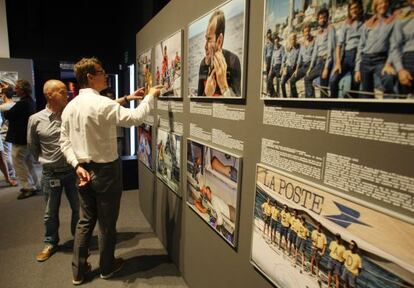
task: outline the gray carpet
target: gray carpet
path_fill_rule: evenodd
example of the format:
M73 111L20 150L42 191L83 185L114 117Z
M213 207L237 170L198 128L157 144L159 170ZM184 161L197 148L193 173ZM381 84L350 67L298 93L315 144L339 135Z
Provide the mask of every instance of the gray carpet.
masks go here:
M44 263L38 263L35 258L37 253L43 248L43 236L44 232L43 219L44 205L43 196L36 196L22 200L16 200L19 188L5 187L4 181L0 181L0 217L1 221L0 238L0 287L4 288L29 287L33 288L62 287L76 287L72 284L71 263L73 238L70 233L70 210L67 199L63 195L60 213L60 250ZM99 278L97 235L96 229L92 240L90 261L94 270L81 287L187 287L177 268L169 259L165 250L151 229L139 208L137 189L123 192L121 204L121 210L118 222L118 239L116 248L116 256L123 257L126 261L125 265L116 278L105 280Z

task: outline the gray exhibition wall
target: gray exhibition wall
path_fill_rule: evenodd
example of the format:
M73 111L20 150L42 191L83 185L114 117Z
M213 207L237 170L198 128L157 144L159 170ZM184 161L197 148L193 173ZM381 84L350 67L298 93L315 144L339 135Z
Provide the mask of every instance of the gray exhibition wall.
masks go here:
M33 95L32 96L35 100L34 76L33 65L33 61L30 59L5 58L0 58L0 71L3 71L18 72L18 79L23 79L29 81L32 86Z
M140 185L139 194L141 209L167 250L172 260L178 267L190 287L270 287L274 285L251 264L252 227L256 185L256 164L261 163L285 171L302 179L332 189L339 189L326 175L335 174L330 170L327 174L327 163L331 170L335 159L352 158L360 167L394 175L404 175L412 185L414 174L412 167L414 152L412 104L390 103L326 102L285 101L269 102L260 100L264 0L251 0L248 5L247 46L244 85L245 99L236 100L188 99L188 73L186 63L189 48L187 43L188 25L223 2L218 0L189 1L183 0L173 0L136 34L137 54L151 48L176 31L183 29L183 80L182 85L183 99L161 100L155 103L152 140L153 158L156 159L156 127L166 122L182 127L181 172L181 186L176 194L150 170L139 161L139 173ZM235 248L229 244L187 205L187 140L190 138L242 157L242 172L238 199ZM377 204L390 213L398 212L402 219L413 218L412 207L407 210L374 201L357 189L350 189L343 192L350 196ZM377 136L363 135L356 125L363 122L363 127L370 126ZM273 159L292 159L281 166ZM315 163L305 167L303 163ZM412 193L413 186L408 189Z

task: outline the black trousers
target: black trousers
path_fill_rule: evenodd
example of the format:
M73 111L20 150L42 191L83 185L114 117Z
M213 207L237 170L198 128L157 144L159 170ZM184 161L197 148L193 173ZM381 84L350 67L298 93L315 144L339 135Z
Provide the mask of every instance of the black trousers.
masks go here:
M93 231L97 221L99 226L98 240L99 238L100 268L102 274L107 274L111 272L114 264L114 253L116 241L116 224L119 213L120 202L122 191L122 178L121 161L119 159L108 163L89 163L81 165L91 174L91 181L85 186L79 187L80 219L76 228L72 266L73 274L74 278L78 279L83 277L85 271L87 258L89 257L88 249Z

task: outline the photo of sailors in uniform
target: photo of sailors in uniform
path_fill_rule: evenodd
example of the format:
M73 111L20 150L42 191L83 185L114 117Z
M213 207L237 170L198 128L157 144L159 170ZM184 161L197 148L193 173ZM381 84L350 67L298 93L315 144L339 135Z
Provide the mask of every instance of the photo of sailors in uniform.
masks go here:
M347 222L346 215L333 215L334 225L325 217L316 214L300 205L294 205L300 195L298 188L292 188L291 193L297 199L291 202L278 192L278 185L286 187L287 178L277 178L280 174L258 164L257 169L257 176L252 237L251 263L257 268L278 287L333 287L337 288L348 287L367 287L371 288L386 287L413 287L413 274L404 269L398 269L395 264L371 252L379 250L369 245L361 236L346 229L351 223ZM310 188L306 193L306 201L310 202L309 194L313 192ZM370 223L362 223L367 230L369 234ZM309 204L309 207L315 207L315 204ZM339 203L341 198L335 197Z
M262 68L261 99L299 98L364 99L414 99L414 0L338 0L334 1L324 0L266 0L265 11Z

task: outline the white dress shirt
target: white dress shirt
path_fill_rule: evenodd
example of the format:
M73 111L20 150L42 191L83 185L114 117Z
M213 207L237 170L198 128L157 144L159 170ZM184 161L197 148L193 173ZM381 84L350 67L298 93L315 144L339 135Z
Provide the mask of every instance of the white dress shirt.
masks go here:
M138 107L134 109L128 109L121 106L115 101L100 95L96 90L89 88L79 90L79 95L76 97L67 105L62 114L62 119L60 143L61 148L68 162L74 167L81 163L88 163L92 161L96 163L106 163L114 161L118 158L117 147L117 139L116 126L128 127L141 124L145 116L149 113L153 97L152 95L147 95Z

